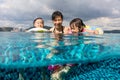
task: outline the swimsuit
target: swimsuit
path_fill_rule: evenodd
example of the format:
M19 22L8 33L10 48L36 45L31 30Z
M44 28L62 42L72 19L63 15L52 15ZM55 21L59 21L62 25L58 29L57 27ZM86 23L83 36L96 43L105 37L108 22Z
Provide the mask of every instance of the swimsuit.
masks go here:
M64 26L62 26L62 33L64 33ZM54 26L53 32L55 32L55 28Z

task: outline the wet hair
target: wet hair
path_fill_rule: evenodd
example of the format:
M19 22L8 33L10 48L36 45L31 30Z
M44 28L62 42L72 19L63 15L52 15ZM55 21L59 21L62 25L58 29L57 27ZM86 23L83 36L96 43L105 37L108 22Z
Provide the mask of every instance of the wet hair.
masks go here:
M36 20L41 19L43 22L44 24L44 22L43 18L39 17L35 19L34 18L33 25L34 25Z
M63 16L61 12L60 11L56 11L54 12L53 12L52 16L52 20L55 20L56 17L59 16L62 18L63 21Z
M70 24L70 28L73 28L74 26L74 25L79 28L79 32L82 32L82 29L86 26L83 22L82 19L78 18L73 18L75 19L71 20L69 26Z

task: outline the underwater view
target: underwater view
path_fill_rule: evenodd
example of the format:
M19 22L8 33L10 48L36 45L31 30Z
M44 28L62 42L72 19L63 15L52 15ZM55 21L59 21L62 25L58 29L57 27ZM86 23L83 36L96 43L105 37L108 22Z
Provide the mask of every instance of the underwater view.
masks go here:
M74 34L68 35L48 33L35 33L15 32L0 32L1 39L0 40L0 79L3 80L57 80L52 78L53 69L52 65L55 68L60 68L59 72L60 74L59 75L55 74L59 77L59 80L84 80L88 79L95 80L100 79L111 80L120 79L120 34L118 33L106 33L103 35L90 35Z

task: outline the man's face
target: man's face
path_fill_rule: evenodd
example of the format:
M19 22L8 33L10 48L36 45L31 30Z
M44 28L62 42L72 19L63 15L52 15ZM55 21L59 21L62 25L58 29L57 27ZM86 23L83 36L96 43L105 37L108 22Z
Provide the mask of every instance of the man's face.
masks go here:
M54 26L57 28L62 26L63 19L59 16L57 16L53 21Z

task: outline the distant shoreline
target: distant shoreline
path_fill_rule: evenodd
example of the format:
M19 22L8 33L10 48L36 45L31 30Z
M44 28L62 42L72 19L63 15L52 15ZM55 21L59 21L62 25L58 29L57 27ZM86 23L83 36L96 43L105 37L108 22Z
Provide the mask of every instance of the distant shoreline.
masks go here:
M0 32L10 32L14 30L14 27L0 27ZM113 30L104 30L104 33L120 33L120 30L115 29ZM46 29L50 29L50 27L46 26L45 27ZM16 27L16 29L17 29L17 28ZM19 29L19 28L18 27L18 29Z
M104 33L120 33L120 30L104 30Z

